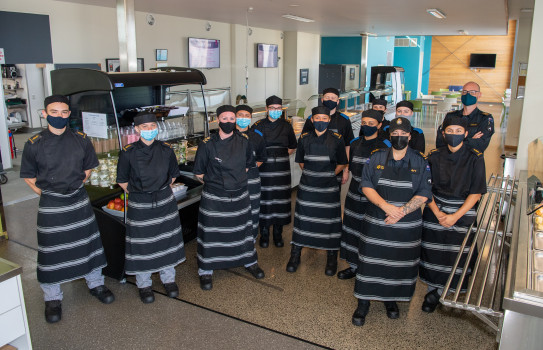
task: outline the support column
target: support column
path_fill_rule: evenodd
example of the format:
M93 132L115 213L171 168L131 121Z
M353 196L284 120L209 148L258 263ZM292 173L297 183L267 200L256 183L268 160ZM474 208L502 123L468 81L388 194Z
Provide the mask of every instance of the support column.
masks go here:
M137 57L136 42L135 19L135 15L134 0L116 0L117 21L119 49L120 69L121 72L137 72Z

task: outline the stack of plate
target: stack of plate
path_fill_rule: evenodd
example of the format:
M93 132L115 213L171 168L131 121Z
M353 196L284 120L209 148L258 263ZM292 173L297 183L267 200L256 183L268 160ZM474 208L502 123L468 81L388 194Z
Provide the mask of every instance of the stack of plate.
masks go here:
M187 186L181 183L174 183L172 186L172 190L175 197L178 200L183 197L186 193L188 188Z

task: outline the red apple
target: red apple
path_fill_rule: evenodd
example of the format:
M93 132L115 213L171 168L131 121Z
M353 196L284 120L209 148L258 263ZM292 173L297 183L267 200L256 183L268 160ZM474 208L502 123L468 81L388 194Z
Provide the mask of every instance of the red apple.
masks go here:
M114 209L114 210L121 211L123 208L124 207L120 204L115 204Z
M108 203L107 208L110 209L114 209L115 205L115 202L112 200L111 199Z
M119 198L115 198L114 200L115 204L120 204L124 201Z

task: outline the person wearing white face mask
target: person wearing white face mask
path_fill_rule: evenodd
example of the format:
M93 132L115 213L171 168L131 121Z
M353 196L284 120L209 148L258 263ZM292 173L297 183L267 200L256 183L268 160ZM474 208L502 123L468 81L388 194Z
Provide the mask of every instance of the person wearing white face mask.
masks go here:
M266 249L269 245L269 233L270 225L273 225L273 239L276 247L284 247L284 242L282 236L283 226L291 223L291 184L290 155L296 150L297 142L292 125L282 117L282 99L274 95L266 99L266 110L269 116L254 123L250 130L261 133L266 143L267 158L259 169L261 180L260 225L260 246Z
M134 117L135 130L140 133L140 140L124 147L119 156L117 171L117 182L125 192L129 194L127 206L127 226L125 250L125 274L135 275L141 301L145 303L152 303L154 299L151 276L152 273L159 272L166 294L173 299L178 296L179 290L175 280L175 267L186 259L181 225L177 205L171 186L180 174L178 165L174 152L168 143L155 140L158 133L156 115L146 112L141 112Z
M251 207L253 227L253 236L255 240L258 235L260 209L261 183L259 171L258 167L260 167L266 159L267 155L265 142L260 131L256 130L249 130L249 126L251 122L253 109L249 106L245 105L238 105L236 108L236 127L239 132L247 136L251 144L254 158L256 162L256 166L249 169L247 174L248 178L248 189L251 200Z

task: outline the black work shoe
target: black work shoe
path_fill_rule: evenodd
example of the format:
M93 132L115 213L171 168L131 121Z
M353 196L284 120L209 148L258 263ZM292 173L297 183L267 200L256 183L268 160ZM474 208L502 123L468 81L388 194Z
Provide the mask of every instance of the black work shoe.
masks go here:
M167 283L163 284L165 290L168 297L173 298L177 298L179 294L179 289L176 283L174 282L170 282L172 283Z
M211 290L213 285L212 284L212 275L201 275L200 278L200 285L201 289L207 291L207 290Z
M260 238L259 243L260 247L265 248L267 248L269 245L269 227L260 226Z
M350 266L349 268L339 271L337 274L338 279L345 280L354 278L356 275L356 270L353 270Z
M265 274L263 270L259 267L257 263L245 268L248 272L250 272L253 277L257 279L261 279L265 277Z
M113 302L115 298L113 294L105 285L100 285L102 286L99 286L89 290L91 295L95 296L99 301L105 304L109 304Z
M275 225L273 225L273 237L274 245L277 247L282 247L284 246L284 242L282 236L283 226Z
M422 311L429 313L433 313L439 304L439 300L440 296L436 288L434 290L426 294L422 305Z
M152 287L147 287L143 288L138 288L141 301L145 304L153 303L155 300L154 293L152 289Z
M45 318L48 323L55 323L60 321L62 316L62 313L61 300L54 300L50 301L46 301L45 304Z
M364 325L365 321L365 318L368 313L370 305L370 301L368 300L363 300L359 299L358 304L358 306L354 313L352 317L352 324L356 326L360 326Z
M286 267L286 271L292 273L296 272L297 269L300 263L301 247L293 244L291 250L291 256L288 262Z
M327 261L325 269L325 274L328 276L333 276L336 274L337 268L337 261L338 251L336 250L331 250L327 251Z
M384 304L386 309L387 317L391 319L395 319L399 318L399 309L396 302L394 301L385 301Z

